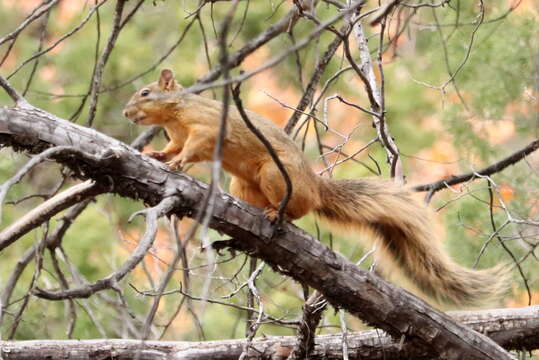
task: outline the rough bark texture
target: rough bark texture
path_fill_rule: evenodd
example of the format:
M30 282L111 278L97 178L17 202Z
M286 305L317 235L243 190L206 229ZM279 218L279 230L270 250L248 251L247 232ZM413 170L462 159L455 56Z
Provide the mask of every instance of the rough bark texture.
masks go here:
M142 344L136 340L121 340L65 340L61 341L47 340L8 342L0 342L0 358L7 360L33 359L37 353L43 358L58 359L101 359L106 358L123 359L133 359L139 351L141 359L156 359L237 360L243 350L247 340L234 340L199 342L183 342L147 341ZM450 314L458 321L486 334L507 349L529 350L539 348L539 305L525 308L517 309L488 310L473 312L461 312ZM372 330L347 334L348 353L349 359L378 360L415 359L432 359L434 355L431 351L421 350L407 343L399 344L381 331ZM249 355L262 359L278 359L285 356L293 347L297 339L291 335L281 337L267 337L254 339ZM342 334L320 335L315 338L315 346L310 359L342 359Z
M275 235L272 224L265 219L259 210L240 202L227 194L218 194L209 226L232 237L233 241L227 242L226 246L235 248L262 259L276 270L320 291L333 306L345 309L356 316L398 338L404 337L405 341L420 349L432 348L443 359L513 359L510 355L490 339L455 322L447 315L437 311L421 300L362 269L315 240L300 229L290 224L285 224ZM35 108L0 108L0 144L10 146L18 150L40 151L51 146L72 146L90 155L72 152L65 156L59 155L54 158L71 168L79 177L86 179L90 178L123 196L141 200L150 205L155 205L165 197L178 196L182 201L173 211L181 215L194 216L201 205L207 186L185 174L172 171L163 164L144 156L128 146L91 129L76 125Z

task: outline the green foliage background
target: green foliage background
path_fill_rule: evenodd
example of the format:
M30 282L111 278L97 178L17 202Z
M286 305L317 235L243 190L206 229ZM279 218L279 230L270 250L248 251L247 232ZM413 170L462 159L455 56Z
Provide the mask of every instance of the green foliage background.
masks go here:
M385 56L385 90L390 130L404 155L405 173L410 176L431 166L431 162L418 160L414 156L443 138L450 140L457 152L460 171L467 172L493 162L523 146L537 136L538 11L525 1L522 9L507 13L506 1L494 0L487 3L485 22L474 34L478 11L477 2L454 1L434 14L429 8L420 9L412 20L414 27L403 37L414 37ZM94 128L128 143L141 131L122 118L121 109L135 89L157 78L158 69L166 66L175 69L179 82L188 86L208 70L207 57L216 65L218 53L211 15L217 28L229 5L218 3L202 10L201 17L209 47L209 55L204 54L202 28L195 22L182 42L162 64L155 64L194 19L187 12L196 8L196 2L155 1L146 3L122 32L105 70L103 89L112 89L101 94ZM119 227L127 232L139 233L144 226L140 220L128 225L127 218L144 204L108 195L99 197L69 230L63 243L70 260L87 280L94 281L113 271L126 257L126 241L117 236ZM64 118L71 118L81 102L81 96L53 96L62 94L79 95L88 92L96 51L97 21L95 15L87 25L62 45L58 52L43 56L27 96L31 103ZM466 266L473 266L482 246L492 233L487 182L483 179L467 185L468 195L445 191L434 198L432 207L440 210L451 255ZM232 308L197 302L192 304L202 324L203 336L184 306L177 327L165 334L165 338L183 340L243 337L245 332L245 313ZM119 302L115 293L107 293L98 299L75 300L78 314L73 337L84 338L133 336L122 322L123 313L106 302ZM66 303L48 302L32 297L15 335L15 339L62 338L66 336ZM266 268L258 283L268 313L278 318L294 319L301 314L302 287ZM278 5L271 2L241 2L231 32L230 53L288 12L289 3ZM492 177L496 183L510 186L515 195L507 205L511 212L523 218L534 218L537 205L539 176L524 161ZM59 167L45 163L37 168L9 193L9 201L37 192L42 193L54 188L60 178ZM365 251L353 238L341 238L319 229L311 216L296 223L355 262ZM0 287L4 286L19 257L42 237L46 229L42 228L29 234L0 254ZM270 71L279 86L300 93L300 82L295 59L293 55ZM471 128L471 123L495 124L508 119L514 123L516 131L505 141L495 144ZM326 45L334 38L326 31L317 42L299 51L304 85ZM13 53L14 62L18 64L36 51L39 34L38 24L34 24L20 35ZM47 40L54 40L78 24L88 11L81 1L81 10L67 21L59 21L59 10L52 11ZM329 89L328 94L337 92L366 103L363 88L351 71ZM0 153L0 181L8 180L27 160L26 156L4 148ZM9 32L21 22L25 14L20 8L0 0L0 35ZM479 268L512 261L495 238L480 259ZM247 266L232 281L212 280L210 294L213 299L228 294L248 277ZM131 311L139 316L147 313L151 300L125 285L124 294ZM42 200L32 198L16 206L4 205L2 228L14 221ZM100 52L110 32L114 3L110 1L99 10ZM358 125L352 140L364 143L375 136L368 117L356 111L353 122ZM175 310L182 296L176 293L165 298L155 323L163 325ZM529 255L521 264L538 301L537 260ZM356 177L372 175L362 166L348 162L334 170L334 177ZM219 265L215 277L231 278L246 260L242 254L235 259ZM39 281L39 287L54 287L59 285L51 269L50 258L46 255L44 269ZM292 37L282 36L269 43L265 52L270 55L278 54L291 45ZM32 263L25 271L12 300L18 300L27 293L34 267ZM193 265L206 263L206 254L200 253L198 240L189 245L188 253ZM18 89L24 88L32 67L30 63L9 80ZM518 260L528 252L523 241L517 237L506 242ZM370 155L379 162L384 177L389 171L383 150L376 145L370 148ZM472 35L475 42L464 65L443 91L423 85L441 86L464 61ZM329 310L321 332L339 331L338 317ZM150 290L151 286L140 273L124 280L140 290ZM265 324L258 334L293 334L293 329ZM522 304L523 282L515 271L514 299L506 302ZM197 270L193 276L192 293L198 295L204 283L205 270ZM342 65L340 51L332 62L320 83L325 83ZM302 19L293 34L297 41L315 27ZM308 136L306 151L315 164L321 165L314 140ZM265 87L255 77L243 86L244 95ZM500 233L507 237L530 230L512 225ZM334 9L321 3L318 14L322 19L334 15ZM505 213L496 207L493 220L500 226L506 219ZM207 180L208 170L198 165L192 174ZM88 109L87 103L75 122L86 125ZM9 315L0 330L5 338L13 320ZM348 317L348 325L355 330L364 327L356 318ZM244 288L231 302L244 305L246 292ZM124 86L124 80L149 69L146 75ZM441 129L425 126L429 117L440 121ZM177 289L182 278L179 271L169 288ZM445 26L438 30L435 24L454 24L458 15L461 27ZM0 71L7 76L14 68L6 64ZM365 153L357 158L376 167ZM8 105L11 101L1 92L0 104ZM50 229L56 226L60 215L48 224ZM298 99L280 99L293 106ZM165 139L157 139L153 146L161 147ZM205 94L220 97L221 89ZM458 99L456 88L465 100L465 105ZM510 111L512 105L528 111ZM48 69L53 75L43 76L42 69ZM210 233L211 239L219 239L221 235ZM62 268L69 274L68 266L62 262ZM369 44L376 51L377 40ZM374 35L377 29L365 28ZM160 272L152 275L157 282ZM9 310L16 312L16 303Z

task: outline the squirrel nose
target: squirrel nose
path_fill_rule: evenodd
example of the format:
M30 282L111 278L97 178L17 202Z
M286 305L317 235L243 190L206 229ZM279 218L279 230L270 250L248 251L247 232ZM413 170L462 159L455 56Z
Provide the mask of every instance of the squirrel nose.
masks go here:
M127 109L124 109L122 112L122 113L124 117L128 117L129 114Z

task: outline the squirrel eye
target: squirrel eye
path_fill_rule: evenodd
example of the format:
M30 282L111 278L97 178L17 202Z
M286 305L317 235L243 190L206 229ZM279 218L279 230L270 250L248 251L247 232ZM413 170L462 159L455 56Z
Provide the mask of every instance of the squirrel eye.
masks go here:
M144 97L148 95L149 95L150 91L149 89L145 89L141 91L140 95Z

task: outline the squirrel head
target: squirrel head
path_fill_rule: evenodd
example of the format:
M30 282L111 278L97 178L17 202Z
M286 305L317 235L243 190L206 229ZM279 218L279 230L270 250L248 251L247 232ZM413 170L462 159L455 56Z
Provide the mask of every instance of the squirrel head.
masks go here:
M171 110L179 101L178 93L184 88L174 79L173 71L169 69L163 69L160 74L158 81L149 84L136 92L131 98L123 110L123 115L132 122L139 125L160 125L168 121L171 117Z

